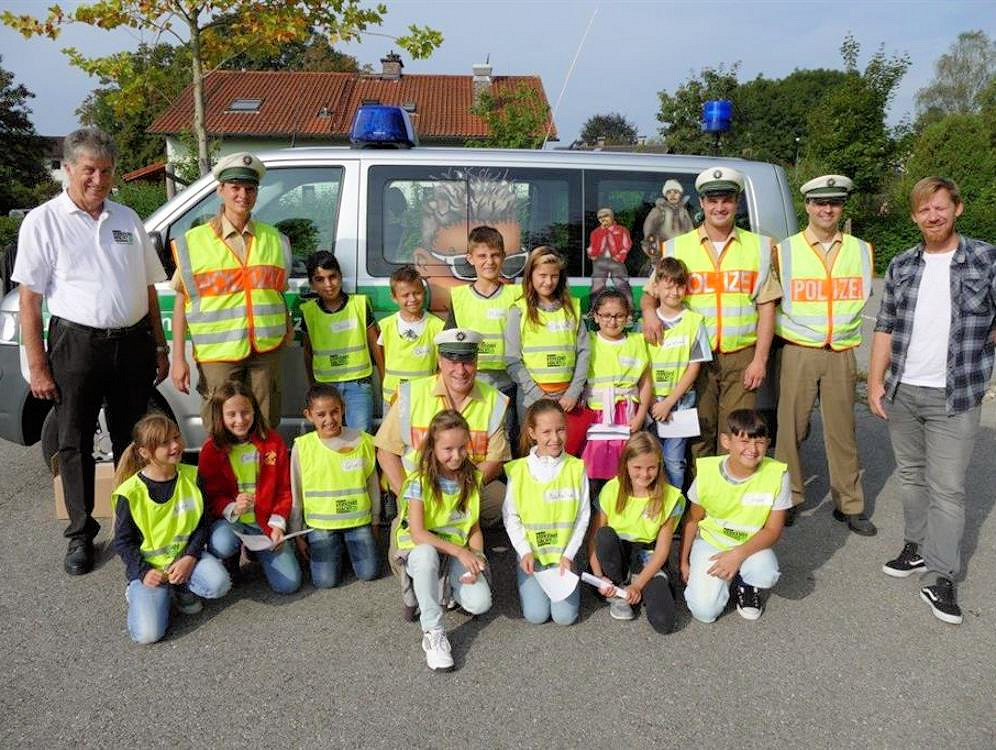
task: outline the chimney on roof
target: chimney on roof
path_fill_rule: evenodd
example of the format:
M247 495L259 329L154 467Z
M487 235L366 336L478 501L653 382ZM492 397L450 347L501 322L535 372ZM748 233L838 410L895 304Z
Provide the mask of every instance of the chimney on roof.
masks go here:
M385 80L399 80L402 75L403 62L400 56L395 52L391 50L385 57L381 59L382 67L382 72L381 77Z
M488 61L484 63L476 64L472 65L473 77L473 93L475 104L483 93L491 90L492 83L492 67Z

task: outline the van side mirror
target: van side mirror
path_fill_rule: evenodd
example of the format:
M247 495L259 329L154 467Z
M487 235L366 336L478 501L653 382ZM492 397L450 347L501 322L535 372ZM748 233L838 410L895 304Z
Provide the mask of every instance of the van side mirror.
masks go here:
M172 277L175 267L172 254L165 246L161 231L153 231L148 233L158 258L162 264L167 277Z

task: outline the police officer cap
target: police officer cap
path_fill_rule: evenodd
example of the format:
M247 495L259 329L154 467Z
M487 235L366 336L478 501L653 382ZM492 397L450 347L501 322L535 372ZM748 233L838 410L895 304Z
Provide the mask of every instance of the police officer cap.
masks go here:
M441 332L435 337L434 341L437 346L439 355L455 361L474 361L477 357L479 346L482 341L482 336L474 330L463 328L451 328Z
M744 179L741 173L732 168L715 166L702 171L695 180L696 191L701 195L732 194L739 194L744 189Z
M240 152L223 157L213 168L212 173L216 180L221 183L228 182L240 182L258 185L266 171L265 166L257 157L247 152Z
M802 185L800 190L806 199L837 199L845 200L853 189L853 181L844 175L824 175L813 179Z

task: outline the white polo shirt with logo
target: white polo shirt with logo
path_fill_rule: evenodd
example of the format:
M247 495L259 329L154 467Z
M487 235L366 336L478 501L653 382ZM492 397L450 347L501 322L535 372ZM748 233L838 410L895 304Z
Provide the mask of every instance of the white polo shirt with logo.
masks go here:
M51 314L75 323L102 329L127 327L137 324L148 312L148 285L167 280L162 265L138 215L130 208L105 199L101 215L96 220L73 202L66 191L29 212L20 227L16 260L11 279L44 296Z

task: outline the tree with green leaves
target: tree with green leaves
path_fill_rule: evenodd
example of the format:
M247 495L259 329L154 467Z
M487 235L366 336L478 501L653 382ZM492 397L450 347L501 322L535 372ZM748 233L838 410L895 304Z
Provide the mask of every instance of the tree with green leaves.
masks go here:
M935 63L934 79L926 87L919 89L916 95L917 110L921 118L930 121L951 113L968 113L977 112L982 108L984 94L996 79L996 40L990 39L986 32L977 30L959 34L958 38Z
M488 127L488 135L482 139L468 140L467 147L538 149L544 144L550 119L550 109L540 94L534 87L519 83L513 90L498 93L487 91L482 92L476 104L471 108L471 112L485 120Z
M632 145L637 143L638 133L636 126L619 113L597 114L588 118L582 127L579 138L582 143L589 145L595 145L601 142L606 145Z
M327 37L313 32L310 38L299 40L283 45L274 53L270 50L249 49L223 62L220 67L232 70L283 70L303 72L370 72L370 65L361 66L354 56L336 50Z
M108 30L122 27L172 38L188 46L190 55L189 80L193 88L194 115L192 129L196 139L200 174L205 174L211 169L205 120L203 81L206 73L238 55L251 50L256 54L278 55L283 45L310 40L315 32L335 41L357 40L371 25L380 25L387 10L383 3L371 8L362 7L359 0L169 0L96 0L65 11L57 5L51 6L45 19L4 11L0 16L4 23L28 37L40 35L55 39L66 25L80 23ZM71 48L65 51L74 65L99 78L116 80L121 74L122 58L118 55L90 58ZM416 59L426 57L443 41L440 32L412 24L407 34L395 40Z

